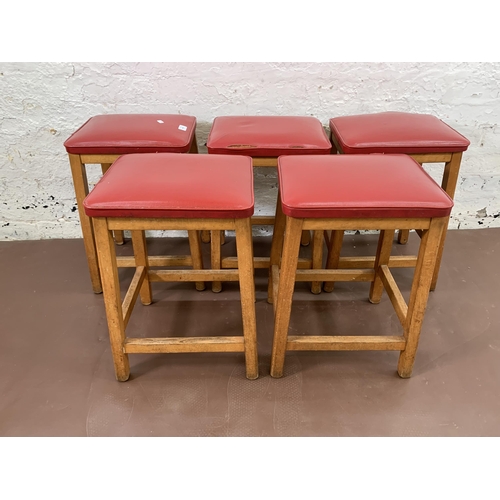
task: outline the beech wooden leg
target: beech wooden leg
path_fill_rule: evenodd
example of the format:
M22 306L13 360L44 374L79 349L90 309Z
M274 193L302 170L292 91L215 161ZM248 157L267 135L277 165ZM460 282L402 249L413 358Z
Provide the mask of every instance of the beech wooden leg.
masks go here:
M451 159L445 165L442 181L442 188L453 200L458 180L460 167L462 156L462 151L457 153L453 153Z
M442 187L453 200L458 180L460 167L462 156L462 152L453 154L450 161L445 164L445 167L442 182ZM436 262L436 268L435 268L431 285L431 290L435 290L437 283L444 247L449 219L448 219L442 235Z
M283 373L290 318L292 302L300 244L301 234L303 223L303 219L298 219L287 217L284 242L279 281L278 296L274 325L274 332L270 373L272 377L277 378L282 377Z
M314 230L313 233L312 258L312 269L322 269L323 265L323 241L324 237L323 230ZM311 292L314 294L320 294L321 292L322 282L318 281L311 282Z
M193 263L192 265L193 269L198 270L203 269L203 262L200 241L200 236L199 231L189 230L188 233L190 251ZM196 282L195 286L197 291L201 291L205 290L205 282Z
M124 381L128 380L130 373L128 355L124 353L125 331L116 260L115 246L105 218L95 218L94 223L97 247L101 268L102 282L104 301L114 365L116 378L120 381Z
M401 244L405 244L408 242L410 231L411 230L399 230L398 233L398 243Z
M76 198L84 244L90 276L92 286L94 293L102 293L101 277L100 279L98 260L94 236L92 221L85 213L83 205L83 201L88 193L88 184L85 166L82 162L79 155L69 154L69 158Z
M327 261L326 265L326 269L338 269L340 256L343 242L344 231L340 230L336 230L331 232L329 243ZM323 287L324 291L329 293L333 291L334 287L334 282L333 281L329 282L325 282Z
M309 230L305 230L302 232L301 241L301 245L303 246L307 246L310 244L311 240L311 235Z
M201 239L203 243L209 243L210 241L210 231L208 230L205 230L201 231Z
M436 258L436 262L432 280L430 287L430 291L434 291L436 287L440 269L441 262L443 254L445 241L447 233L448 228L449 216L446 220L446 223L442 233Z
M221 269L221 230L211 230L211 269ZM217 293L221 292L222 288L222 283L219 281L212 281L212 292Z
M143 305L150 305L152 302L152 292L148 274L148 262L147 245L144 231L132 231L131 233L133 250L135 261L135 267L144 266L146 270L144 279L140 291L141 301Z
M124 243L124 232L120 230L116 230L112 233L114 234L114 239L115 243L119 245L123 245ZM101 163L101 168L103 176L104 175L110 167L113 164L109 163Z
M273 232L270 258L268 288L268 303L273 304L273 288L278 285L273 281L273 266L279 267L283 246L286 218L282 211L280 193L278 193L275 215L275 222Z
M374 267L375 271L375 277L371 284L369 295L370 302L377 305L381 299L384 286L380 276L380 266L384 265L388 265L395 231L393 230L382 230L380 233Z
M236 219L235 224L236 242L238 261L238 268L242 311L246 372L246 377L251 380L258 378L257 336L256 329L255 299L254 268L252 238L252 228L250 218L244 219Z
M404 336L406 340L406 345L404 350L400 354L398 365L398 373L400 377L407 378L411 377L423 319L427 304L432 279L435 268L437 255L443 230L447 222L447 218L436 218L431 220L430 228L423 233L419 250L410 296L407 315L404 326Z

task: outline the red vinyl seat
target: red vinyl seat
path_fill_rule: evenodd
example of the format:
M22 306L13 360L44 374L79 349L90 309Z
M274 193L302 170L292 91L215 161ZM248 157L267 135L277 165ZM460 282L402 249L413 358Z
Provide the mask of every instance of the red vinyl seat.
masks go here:
M199 155L181 155L166 153L156 154L132 154L120 157L107 172L84 201L86 214L91 217L108 217L159 218L163 217L188 218L242 218L252 216L254 207L253 178L251 158L242 156L236 158L220 155L203 155L202 162Z
M260 157L276 158L281 155L290 154L304 155L319 154L329 154L331 150L331 145L320 121L313 117L289 116L224 116L215 118L208 138L207 145L209 154L247 155L255 158Z
M190 150L196 127L196 118L192 116L168 114L111 114L94 116L86 122L65 141L64 145L68 153L77 154L118 154L166 152L177 153L186 153Z
M302 158L293 156L283 156L278 159L278 172L283 212L290 217L319 218L367 218L443 217L449 215L453 204L451 199L432 179L416 161L406 155L373 155L368 158L362 155L323 156Z
M379 153L394 154L401 153L405 154L428 153L452 153L466 151L471 142L437 117L430 115L399 112L384 112L381 113L345 116L330 119L329 124L332 135L341 147L341 151L345 154L360 154Z
M423 319L441 239L454 202L433 180L416 161L405 155L375 155L281 156L278 161L279 194L277 203L275 228L271 250L268 301L274 305L274 333L271 363L271 377L282 377L286 351L400 350L398 373L403 379L411 376ZM402 334L396 336L392 330L376 335L343 336L341 331L331 335L288 335L295 281L317 281L370 282L369 301L375 304L381 302L383 290L386 291L402 327ZM313 255L312 266L298 268L301 232L309 229L321 235L324 231L341 232L354 229L380 230L377 252L370 268L353 265L353 260L340 270L338 265L323 267L322 239L313 238ZM406 302L390 270L391 251L395 228L419 230L422 234L409 300ZM314 307L309 311L314 315Z

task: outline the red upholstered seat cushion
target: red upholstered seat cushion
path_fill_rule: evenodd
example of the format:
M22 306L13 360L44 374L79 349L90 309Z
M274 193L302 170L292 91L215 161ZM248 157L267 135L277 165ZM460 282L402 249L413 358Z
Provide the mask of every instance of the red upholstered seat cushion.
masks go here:
M254 157L277 157L283 154L303 155L308 154L329 154L332 146L324 130L320 121L312 117L286 116L226 116L215 118L207 142L208 154L219 154L248 155Z
M134 154L122 156L113 164L84 201L85 212L88 216L145 218L149 217L172 218L239 218L250 217L254 210L253 179L252 161L250 157L234 157L215 155L186 155L159 153L157 154Z
M283 210L286 215L297 218L376 218L380 217L396 218L440 217L449 215L453 206L453 201L434 181L415 160L405 155L330 155L301 157L283 156L278 159L278 174Z
M65 141L64 145L68 153L79 154L115 154L164 152L181 153L188 153L195 132L196 118L191 116L164 114L111 114L92 117Z
M330 120L330 129L345 154L362 153L402 153L406 154L427 153L459 152L467 150L470 143L466 138L439 119L431 115L396 112L386 112L382 113L338 117Z

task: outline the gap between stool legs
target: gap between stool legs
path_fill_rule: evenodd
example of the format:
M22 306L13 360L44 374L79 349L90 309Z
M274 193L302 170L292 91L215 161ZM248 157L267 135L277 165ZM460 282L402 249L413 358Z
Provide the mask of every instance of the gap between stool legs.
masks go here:
M279 378L283 376L283 372L287 342L293 296L303 223L303 219L297 219L286 216L286 224L282 258L277 299L275 318L274 323L274 331L270 373L272 377Z
M107 220L101 217L93 218L96 237L96 244L100 262L102 279L103 295L105 307L116 378L120 381L125 381L129 379L130 371L128 355L123 352L123 348L125 339L125 330L116 259L116 255L114 243L111 233L107 226Z
M411 376L419 340L420 333L430 291L430 287L436 264L436 259L439 249L442 234L446 226L448 217L432 219L428 230L423 233L418 254L418 257L411 289L407 315L404 327L404 336L406 340L406 345L405 350L401 351L398 363L398 373L401 378L408 378Z

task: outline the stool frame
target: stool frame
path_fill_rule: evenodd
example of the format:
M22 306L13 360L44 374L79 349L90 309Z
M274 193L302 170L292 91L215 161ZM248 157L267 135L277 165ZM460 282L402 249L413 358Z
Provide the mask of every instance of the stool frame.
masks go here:
M97 250L101 267L101 274L105 306L116 378L120 381L128 380L130 373L128 354L135 353L225 352L244 352L247 379L256 379L258 375L253 255L250 218L231 219L148 218L94 217L94 222ZM243 324L243 335L231 337L179 337L157 338L131 338L126 336L125 329L139 294L143 305L152 304L151 282L160 282L213 281L222 279L228 281L239 281L241 297ZM214 270L210 269L178 270L151 270L144 235L144 230L186 230L198 235L200 230L235 230L237 250L239 257L239 265L237 270ZM111 231L130 230L132 234L135 274L123 301L121 300L116 253Z
M422 324L443 232L449 217L425 218L293 218L283 214L280 197L278 198L275 230L272 242L268 302L273 304L275 315L273 345L271 363L271 376L276 378L283 377L286 350L330 351L345 350L390 350L401 351L397 370L400 377L409 378L412 372ZM387 293L403 328L403 336L288 336L294 286L296 281L312 281L316 280L351 281L371 282L369 301L375 304L379 303L384 289ZM377 252L372 269L297 269L301 233L304 229L322 232L328 230L335 231L354 230L360 228L368 230L381 229ZM421 240L408 305L403 297L390 271L390 255L395 229L411 229L421 230Z

